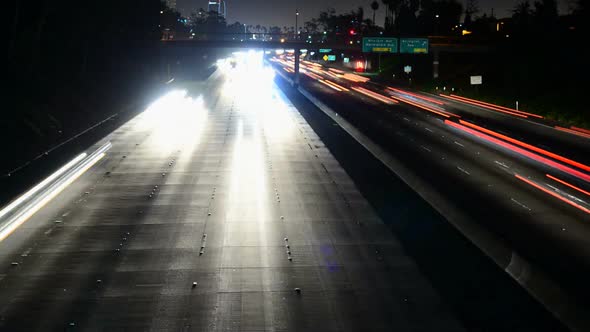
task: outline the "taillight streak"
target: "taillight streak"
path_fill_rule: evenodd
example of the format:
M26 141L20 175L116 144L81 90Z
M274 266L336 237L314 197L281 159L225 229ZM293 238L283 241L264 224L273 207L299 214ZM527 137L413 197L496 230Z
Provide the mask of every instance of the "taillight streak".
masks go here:
M551 167L558 169L564 172L581 179L587 182L590 182L590 176L584 173L577 170L561 164L547 158L540 156L529 151L518 147L493 137L462 125L445 119L445 123L451 126L476 136L483 139L491 142L520 154Z
M578 187L563 180L557 178L549 174L546 174L546 178L547 177L551 179L564 185L573 189L589 196L590 196L590 192L589 192Z
M536 183L517 174L515 174L515 177L524 182L550 195L574 207L575 207L584 212L590 214L590 210L583 206L577 203L563 197L555 192L552 191Z
M578 162L564 157L548 151L504 135L482 127L476 125L462 120L458 121L464 125L468 126L472 128L515 144L544 155L584 170L590 172L590 166L588 166Z
M456 95L451 94L452 97L457 98L461 100L467 101L478 104L482 105L484 107L488 107L496 109L499 109L510 112L514 112L523 115L530 116L538 118L542 118L544 117L537 114L531 113L530 113L510 108L485 102L468 98Z
M423 96L409 92L402 90L390 87L387 87L387 89L403 94L405 94L424 100L440 105L444 105L444 103L435 99Z

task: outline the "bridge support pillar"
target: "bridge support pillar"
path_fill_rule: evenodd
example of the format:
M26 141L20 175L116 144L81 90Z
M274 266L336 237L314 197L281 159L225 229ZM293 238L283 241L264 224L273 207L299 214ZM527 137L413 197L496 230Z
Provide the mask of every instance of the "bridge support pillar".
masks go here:
M295 56L294 63L294 78L293 83L294 87L298 87L299 83L300 73L299 74L300 68L300 50L299 48L295 48L294 53L294 58Z
M439 52L438 50L434 50L433 53L433 77L434 79L438 79L439 75Z

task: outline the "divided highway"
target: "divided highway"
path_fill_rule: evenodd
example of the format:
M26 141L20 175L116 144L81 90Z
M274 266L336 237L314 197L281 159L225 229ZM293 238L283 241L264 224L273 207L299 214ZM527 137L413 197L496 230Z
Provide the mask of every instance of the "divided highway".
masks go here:
M586 306L590 290L587 280L590 275L590 226L590 136L581 128L566 128L534 114L482 102L454 95L434 95L372 82L366 77L336 68L330 68L314 62L301 61L301 87L385 149L404 166L456 209L466 214L473 223L487 229L528 261L543 271L579 303L571 306ZM270 59L279 72L289 76L293 74L291 58L287 53ZM527 271L521 271L523 280L527 279Z
M146 110L67 165L38 187L19 199L2 218L2 224L11 227L0 243L0 331L377 331L462 331L466 330L366 200L317 135L273 83L272 70L262 69L256 59L248 58L237 68L224 67L205 82L177 82L174 90L158 99ZM37 212L13 220L32 208Z

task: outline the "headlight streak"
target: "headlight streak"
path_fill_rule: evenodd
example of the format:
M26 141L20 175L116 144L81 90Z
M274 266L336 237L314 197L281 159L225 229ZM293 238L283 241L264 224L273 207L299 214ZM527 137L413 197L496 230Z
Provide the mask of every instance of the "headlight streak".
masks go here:
M31 202L6 221L0 226L0 242L9 236L32 216L58 195L66 188L89 169L105 156L105 152L111 147L111 143L108 142L84 160L80 160L79 156L65 166L71 166L67 169L71 171L62 179L52 178L55 181L49 186L46 191L31 199ZM75 160L77 165L73 167L69 164Z
M71 168L76 164L87 156L87 153L82 153L55 172L21 196L12 202L0 211L0 218L11 212L15 207L19 205L49 184L50 183Z

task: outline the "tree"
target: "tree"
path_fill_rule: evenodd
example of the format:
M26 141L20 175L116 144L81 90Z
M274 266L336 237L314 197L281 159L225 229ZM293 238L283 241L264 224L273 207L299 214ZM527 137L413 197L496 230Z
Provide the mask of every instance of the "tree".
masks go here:
M479 6L477 0L466 0L465 11L464 25L468 27L471 25L473 18L474 15L479 12Z
M366 35L375 34L383 29L375 26L370 19L364 19L364 11L361 6L355 10L341 14L337 14L333 8L320 12L319 16L304 24L307 30L312 33L323 31L321 39L326 40L349 43L357 39L359 35Z
M517 36L522 35L528 35L531 29L532 21L532 12L530 4L528 0L526 0L519 3L514 7L513 12L512 18L513 24L513 34Z
M375 0L370 4L371 8L373 11L373 25L375 25L375 14L376 12L379 8L379 3Z
M535 8L533 14L533 21L535 25L535 29L538 31L542 31L546 33L555 31L557 26L558 19L557 2L554 0L543 0L539 1L535 1L534 6Z
M460 24L460 19L463 12L463 9L461 4L455 0L427 0L422 2L421 10L418 19L418 32L421 34L425 34L448 35L453 33L454 27Z

